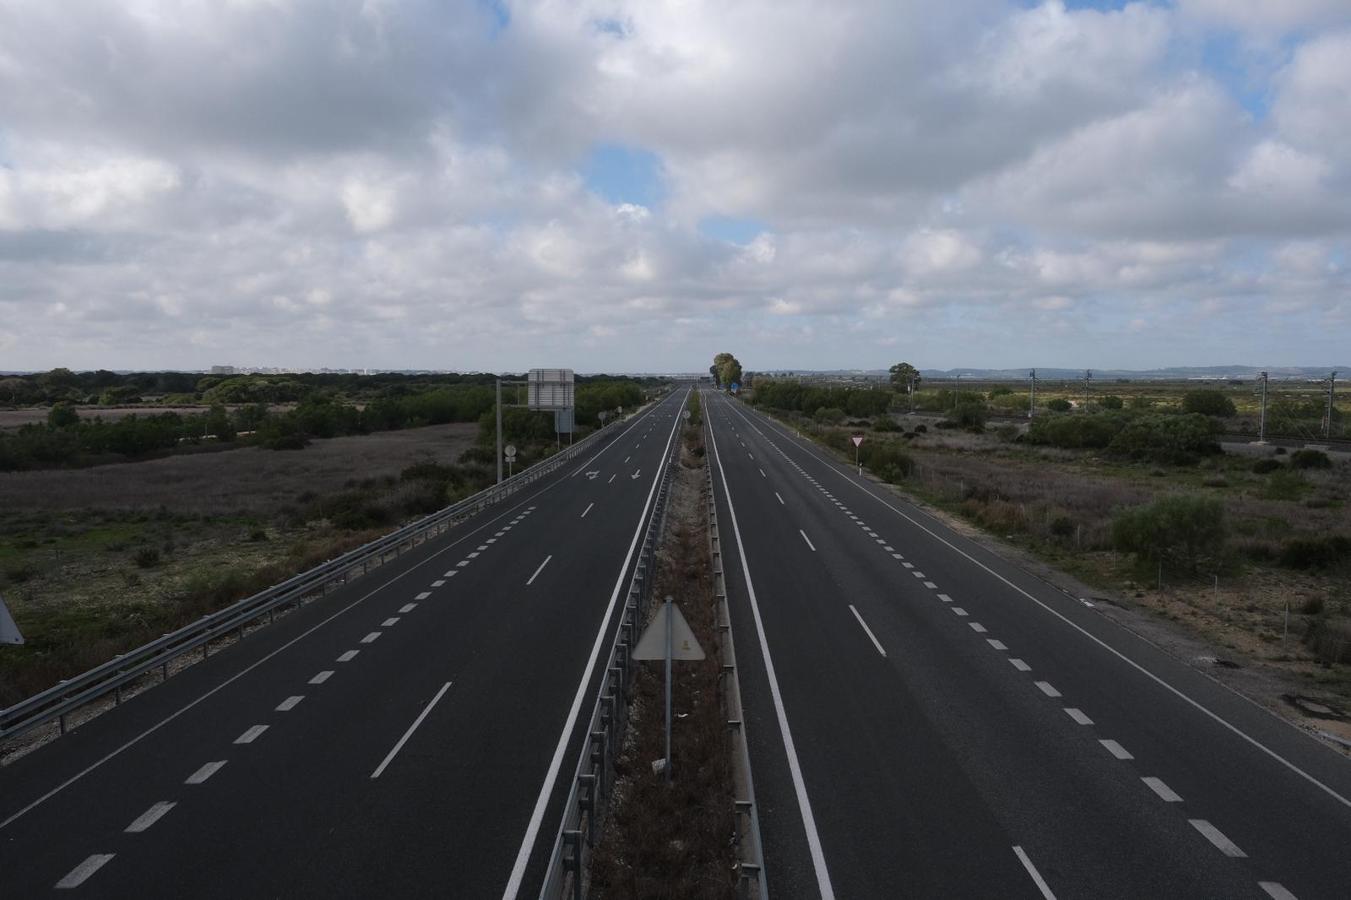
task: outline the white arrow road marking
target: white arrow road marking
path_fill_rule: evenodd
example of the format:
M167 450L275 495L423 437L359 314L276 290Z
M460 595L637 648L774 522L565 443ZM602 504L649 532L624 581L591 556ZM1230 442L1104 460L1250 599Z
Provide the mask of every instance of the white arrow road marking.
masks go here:
M641 469L634 471L630 478L635 480L640 477Z

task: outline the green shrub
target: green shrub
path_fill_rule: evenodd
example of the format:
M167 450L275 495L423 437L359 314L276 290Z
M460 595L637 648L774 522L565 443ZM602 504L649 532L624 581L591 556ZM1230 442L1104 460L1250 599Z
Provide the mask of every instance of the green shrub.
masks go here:
M1193 571L1202 561L1216 558L1224 549L1227 533L1223 506L1219 501L1202 497L1179 495L1163 498L1149 505L1133 507L1118 514L1112 522L1112 541L1117 551L1133 553L1140 559L1178 565Z
M1265 499L1276 500L1294 501L1300 499L1309 487L1300 472L1284 469L1270 475L1263 489L1262 494Z
M1046 409L1056 412L1067 412L1072 409L1072 405L1067 399L1061 398L1054 398L1046 403Z
M1098 404L1101 408L1109 410L1121 410L1124 405L1122 398L1114 395L1106 395L1098 399Z
M836 407L821 407L816 410L813 416L817 421L827 423L837 424L844 421L847 416L843 409Z
M1331 460L1325 452L1312 449L1299 449L1290 455L1290 465L1296 469L1326 469L1332 466Z
M151 568L158 565L162 559L159 550L153 547L146 547L139 550L134 554L133 559L136 565L141 568Z
M963 403L952 410L950 417L951 422L964 429L979 433L984 431L987 415L987 411L983 404L971 403Z
M887 482L898 483L913 473L914 466L912 458L896 443L889 441L866 441L859 447L859 457L864 467Z
M1130 419L1108 446L1109 453L1133 459L1178 465L1195 463L1200 456L1222 453L1216 439L1220 431L1219 425L1210 417L1198 414L1175 415L1147 414Z
M888 416L880 416L872 423L872 430L876 432L899 432L902 430L901 426Z
M1283 465L1277 460L1268 458L1264 458L1255 462L1252 467L1252 471L1256 474L1268 474L1283 469Z
M1084 416L1066 417L1044 417L1033 419L1025 438L1029 443L1072 449L1102 449L1107 447L1126 425L1128 419L1118 414L1110 413L1097 413Z
M1236 414L1236 408L1232 400L1222 392L1217 390L1194 390L1186 393L1183 398L1182 409L1185 413L1225 418L1231 417Z
M1333 535L1315 538L1297 538L1286 541L1281 546L1278 562L1282 566L1295 569L1324 569L1334 567L1351 558L1351 538L1344 535Z

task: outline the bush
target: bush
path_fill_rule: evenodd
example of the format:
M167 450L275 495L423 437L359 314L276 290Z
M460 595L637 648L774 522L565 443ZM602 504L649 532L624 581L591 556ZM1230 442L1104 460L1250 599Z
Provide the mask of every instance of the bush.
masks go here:
M1098 399L1098 403L1101 408L1109 410L1120 410L1124 408L1124 403L1121 397L1113 395L1107 395Z
M1317 538L1297 538L1286 541L1282 544L1278 560L1281 566L1296 569L1324 569L1333 567L1351 558L1351 538L1343 535L1333 535Z
M821 407L816 410L813 416L817 421L826 423L837 424L844 421L847 416L843 409L836 407Z
M146 547L137 551L133 556L133 560L138 567L143 568L151 568L160 564L161 558L159 550L153 547Z
M881 416L875 420L872 426L872 430L876 432L898 432L902 430L900 425L888 416Z
M1183 398L1182 407L1183 412L1187 413L1226 418L1236 415L1236 408L1232 400L1222 392L1217 390L1194 390L1186 393Z
M1351 620L1326 618L1318 618L1311 621L1305 639L1306 643L1321 661L1330 664L1351 662Z
M1310 449L1300 449L1290 455L1290 465L1296 469L1326 469L1332 466L1331 460L1324 451Z
M1067 400L1063 398L1054 398L1046 403L1046 409L1056 412L1069 412L1072 408L1072 404Z
M1047 445L1071 449L1102 449L1107 447L1126 425L1128 420L1123 416L1110 413L1097 413L1084 416L1070 417L1044 417L1033 420L1026 435L1027 441L1034 444Z
M1149 505L1130 508L1118 514L1112 522L1112 541L1117 550L1136 554L1139 559L1176 564L1193 571L1203 560L1214 559L1224 550L1227 533L1223 506L1219 501L1201 497L1180 495L1163 498Z
M1256 474L1267 474L1282 469L1283 465L1275 459L1265 458L1255 462L1252 467L1252 471Z
M1192 464L1201 456L1222 453L1216 439L1221 429L1211 417L1197 414L1178 415L1147 414L1131 419L1112 440L1107 449L1112 454L1129 458L1178 465Z
M1286 469L1272 474L1263 489L1262 495L1265 499L1293 501L1300 499L1309 486L1299 472Z
M963 403L954 409L949 419L959 427L978 433L984 431L987 415L986 409L983 405L972 403Z
M888 483L897 483L912 474L914 467L913 459L896 443L887 441L866 441L859 447L859 458L864 467Z

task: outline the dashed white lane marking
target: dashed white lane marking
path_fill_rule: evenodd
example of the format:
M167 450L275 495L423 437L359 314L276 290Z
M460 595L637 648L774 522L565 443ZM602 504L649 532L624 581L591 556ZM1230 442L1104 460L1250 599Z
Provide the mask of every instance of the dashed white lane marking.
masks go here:
M1044 681L1035 681L1034 685L1047 696L1053 698L1057 698L1062 696L1058 690L1048 682Z
M499 538L503 536L506 532L505 528L504 530L499 531L494 534L494 538Z
M488 550L488 544L484 544L476 547L476 552L482 552Z
M934 582L927 580L923 582L924 587L936 590L937 586Z
M457 567L464 567L469 565L469 560L462 560L457 563Z
M632 456L626 456L624 460L623 459L623 463L628 463L631 457Z
M432 587L437 588L442 587L446 583L444 579L439 579L432 582Z
M177 803L163 800L154 804L125 829L125 833L140 833L146 831L171 810Z
M452 569L444 573L444 577L449 578L454 576L458 574L456 570Z
M1182 802L1182 798L1159 778L1152 776L1146 776L1141 779L1163 801L1171 803Z
M903 562L902 564L904 568L913 570L915 566L911 563L907 562Z
M1246 854L1214 826L1206 820L1198 819L1188 819L1189 823L1194 827L1225 855L1234 858L1245 858Z
M1276 900L1297 900L1296 896L1279 883L1267 881L1263 881L1258 884L1268 895Z
M899 560L903 558L901 554L899 553L893 552L892 554L893 558Z
M1111 739L1103 739L1099 742L1110 753L1119 760L1129 760L1135 758L1118 742Z
M888 545L884 545L883 549L887 552L894 552L894 548L892 546Z
M814 552L817 550L801 528L799 532L803 539L806 543L809 548Z
M475 551L467 554L467 559L474 559L478 557L480 552Z
M765 474L764 470L760 467L759 471L762 476L762 478L767 477Z
M205 764L185 780L184 784L195 785L202 784L218 771L226 765L226 760L209 762Z
M880 545L884 544L886 540L879 538L875 538L876 543Z
M266 731L269 726L265 725L254 725L249 728L233 741L236 744L249 744L256 740L260 735Z
M986 642L994 649L1000 651L1007 651L1007 647L1001 640L990 638Z
M1021 672L1025 672L1030 671L1031 667L1020 658L1010 658L1009 660L1010 664L1014 666L1014 668Z
M425 591L417 594L414 599L419 601L428 599L431 595L430 591Z
M396 624L400 621L399 617L390 617L382 622L382 627L390 627Z
M1030 859L1020 846L1014 846L1013 850L1045 900L1055 900L1055 896Z
M612 483L615 479L617 475L617 473L611 475L607 482L607 484Z
M968 615L968 612L963 608L953 606L955 607L950 607L951 611L956 615L960 617L964 617Z
M780 496L778 492L775 492L775 495L781 505L786 505L784 502L783 498Z
M367 634L366 636L361 639L361 643L368 644L373 642L381 636L381 632L376 631Z
M531 585L552 558L552 555L548 555L526 582L527 586Z
M911 574L918 579L925 579L927 576L922 571L916 570L912 570Z
M414 602L410 602L403 606L398 610L400 614L406 614L412 611L416 608L418 604Z
M282 712L286 712L293 709L304 699L303 695L292 695L281 702L275 709L275 711Z
M387 755L372 773L370 779L377 779L423 721L451 686L452 682L446 682L440 689Z
M849 608L875 647L879 654L885 658L887 656L886 652L858 611L851 603Z
M948 595L944 593L936 594L940 600L946 603L952 602L952 598Z
M316 685L324 683L334 674L334 670L325 670L316 674L309 680L309 684Z
M1066 714L1079 725L1092 725L1094 721L1078 708L1065 708Z
M986 633L987 629L979 622L972 622L968 624L975 632L980 633Z
M594 502L593 502L588 504L588 505L579 518L585 518L586 516L594 506Z
M115 854L110 853L106 854L94 854L90 856L54 885L56 889L73 889L81 885L105 864L114 858Z
M338 657L337 661L344 663L349 662L358 655L359 651L354 649L355 650L348 650Z

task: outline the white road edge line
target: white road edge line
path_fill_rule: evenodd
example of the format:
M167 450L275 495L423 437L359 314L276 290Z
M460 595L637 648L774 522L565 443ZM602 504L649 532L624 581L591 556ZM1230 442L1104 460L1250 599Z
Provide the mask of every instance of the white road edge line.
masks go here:
M849 608L881 656L885 658L887 656L886 652L858 611L851 603Z
M451 686L452 682L447 681L436 694L370 776L371 780L378 778L423 721Z
M1351 800L1265 745L1185 693L1068 618L954 544L854 480L811 449L795 442L797 447L827 465L828 469L899 516L1041 608L1159 686L1316 787L1346 807L1351 808Z
M1198 819L1188 819L1189 823L1194 827L1225 855L1232 858L1246 858L1247 854L1240 849L1212 824L1206 820Z
M817 550L801 528L799 532L803 538L809 548L814 552Z
M1026 853L1020 846L1014 846L1012 849L1039 890L1045 900L1055 900L1055 896Z
M123 833L140 833L146 831L171 810L177 803L164 800L152 805L149 809L127 826Z
M561 732L548 770L503 894L503 900L516 900L555 784L589 683L616 607L616 603L623 587L624 578L638 543L662 473L662 464L658 463L643 510L639 517L627 554L616 580L605 616L598 631L571 706L568 717ZM683 399L675 416L661 460L668 460L672 443L681 419L679 415L686 403Z
M549 554L525 583L527 587L533 583L533 582L542 571L552 558L552 554Z
M713 443L715 459L726 497L743 574L754 620L773 702L801 815L820 894L823 900L834 900L834 893L806 789L782 699L739 529L737 517L715 439Z
M185 780L184 784L195 785L202 784L218 771L226 765L226 760L207 762L200 768Z
M106 854L94 854L90 856L54 885L56 889L72 889L78 887L82 884L105 864L114 858L115 854L110 853Z

